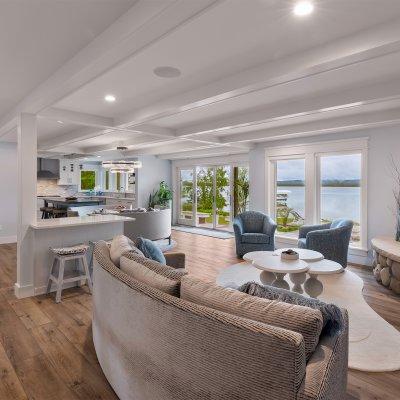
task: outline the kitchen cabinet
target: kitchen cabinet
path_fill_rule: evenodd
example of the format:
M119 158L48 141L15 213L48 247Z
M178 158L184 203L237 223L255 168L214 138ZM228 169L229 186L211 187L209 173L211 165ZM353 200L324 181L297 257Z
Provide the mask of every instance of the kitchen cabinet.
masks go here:
M65 160L61 159L60 162L60 178L58 182L58 185L78 185L79 183L79 163L72 160Z

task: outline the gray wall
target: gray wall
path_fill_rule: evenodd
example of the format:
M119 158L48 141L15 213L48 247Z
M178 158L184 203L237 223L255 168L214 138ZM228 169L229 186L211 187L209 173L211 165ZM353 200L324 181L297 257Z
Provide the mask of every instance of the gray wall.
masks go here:
M0 225L3 227L0 230L0 243L15 242L16 240L17 228L17 145L13 143L0 142L0 206Z
M390 165L391 154L395 158L400 166L400 127L385 127L387 128L370 129L348 133L340 133L328 135L277 141L260 144L254 149L250 151L249 157L251 185L250 194L250 209L265 211L266 201L265 152L266 147L301 144L344 139L369 137L368 160L368 244L371 238L380 235L394 236L395 228L395 204L393 196L394 183Z
M136 194L137 198L137 207L147 207L148 205L149 194L158 188L160 181L165 181L172 188L171 169L171 161L160 159L154 156L148 155L150 156L142 156L138 157L138 160L142 161L143 167L137 170L137 178L136 176L137 190Z

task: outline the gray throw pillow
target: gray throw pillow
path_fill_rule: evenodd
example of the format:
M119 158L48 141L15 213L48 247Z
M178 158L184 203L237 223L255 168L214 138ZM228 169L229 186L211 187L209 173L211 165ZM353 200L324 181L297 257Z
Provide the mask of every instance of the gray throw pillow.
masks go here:
M238 290L247 294L271 300L276 300L291 304L294 304L309 307L314 309L318 309L321 313L323 318L323 327L322 334L333 335L341 331L344 326L344 320L340 308L333 304L328 304L313 298L308 298L297 293L287 290L267 285L261 285L255 282L248 282L239 287Z

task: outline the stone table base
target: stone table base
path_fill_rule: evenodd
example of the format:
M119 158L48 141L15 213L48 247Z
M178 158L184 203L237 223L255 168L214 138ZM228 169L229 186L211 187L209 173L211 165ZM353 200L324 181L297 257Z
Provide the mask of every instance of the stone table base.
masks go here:
M372 239L371 243L374 251L374 260L373 264L374 270L373 270L376 280L385 286L388 287L396 293L400 295L400 243L389 237L379 237Z

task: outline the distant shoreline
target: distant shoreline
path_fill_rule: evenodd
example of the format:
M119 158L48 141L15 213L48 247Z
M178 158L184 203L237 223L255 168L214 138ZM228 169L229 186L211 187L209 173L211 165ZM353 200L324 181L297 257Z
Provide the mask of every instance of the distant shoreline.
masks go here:
M358 180L345 180L341 181L333 180L325 180L327 181L322 181L322 187L360 187L360 181ZM277 184L278 187L304 187L305 185L304 181L294 180L296 181L278 181Z

